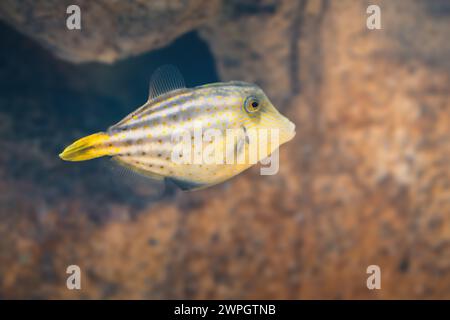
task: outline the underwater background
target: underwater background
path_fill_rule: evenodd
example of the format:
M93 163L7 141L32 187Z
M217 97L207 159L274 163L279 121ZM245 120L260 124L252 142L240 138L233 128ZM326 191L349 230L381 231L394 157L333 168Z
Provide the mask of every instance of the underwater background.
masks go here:
M276 0L71 1L27 1L2 0L0 10L0 298L77 299L319 299L450 298L450 21L450 1ZM147 101L149 80L153 71L163 64L173 64L182 72L188 87L217 81L242 80L259 84L276 107L296 124L297 137L280 148L280 172L275 176L260 176L258 165L223 184L186 194L171 186L128 183L112 172L106 159L77 163L62 162L57 154L75 139L108 127ZM368 4L380 4L382 16L382 30L368 30L366 24ZM81 9L81 30L66 29L66 7L77 3ZM368 265L379 265L382 273L382 289L370 291L366 285ZM75 263L82 271L82 290L68 290L66 268Z

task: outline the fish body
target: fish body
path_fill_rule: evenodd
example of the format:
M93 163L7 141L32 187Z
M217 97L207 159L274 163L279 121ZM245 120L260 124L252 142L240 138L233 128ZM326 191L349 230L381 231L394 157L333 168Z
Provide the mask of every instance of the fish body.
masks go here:
M104 156L110 156L122 165L132 170L155 179L170 179L185 190L199 189L225 181L253 165L248 159L240 162L226 163L226 158L231 151L237 155L248 154L252 145L249 140L248 132L263 129L277 129L279 133L279 141L266 145L268 155L295 135L295 125L277 111L262 90L254 84L233 81L225 83L216 83L188 89L182 88L166 92L150 99L142 106L106 131L80 139L64 150L60 155L62 159L70 161L81 161ZM218 152L220 161L206 163L202 161L193 161L197 153L199 154L213 144L214 151ZM174 149L182 143L173 139L177 132L186 139L191 139L192 144L174 159ZM215 137L205 138L206 132L215 132ZM226 146L232 140L232 149ZM228 142L231 132L234 136Z

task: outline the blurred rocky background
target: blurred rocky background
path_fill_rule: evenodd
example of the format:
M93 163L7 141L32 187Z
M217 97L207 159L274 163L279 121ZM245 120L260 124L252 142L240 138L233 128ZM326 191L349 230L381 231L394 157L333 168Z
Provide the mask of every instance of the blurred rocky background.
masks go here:
M241 299L368 298L450 298L450 1L269 0L73 1L2 0L0 5L1 33L0 75L0 298L116 298L120 299L209 298ZM274 176L260 176L257 166L224 184L195 193L182 193L169 186L144 186L116 183L104 160L73 164L62 162L57 156L61 149L78 137L102 130L145 102L151 71L168 62L179 67L189 86L221 80L244 80L258 83L281 111L298 125L295 139L280 149L280 172ZM74 263L82 268L82 290L67 290L65 268ZM82 14L82 30L66 30L66 7L78 3ZM366 9L371 3L381 6L382 30L366 29ZM373 264L381 266L382 290L366 289L366 267Z

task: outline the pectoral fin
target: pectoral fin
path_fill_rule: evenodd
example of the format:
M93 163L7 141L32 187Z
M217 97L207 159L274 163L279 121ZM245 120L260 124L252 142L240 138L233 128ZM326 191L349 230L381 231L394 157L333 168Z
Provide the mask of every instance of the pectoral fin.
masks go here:
M245 148L245 145L249 143L249 138L246 129L243 125L236 136L236 140L234 141L234 145L232 149L226 149L226 154L225 163L229 163L229 159L233 159L232 163L236 163L239 158L240 154L242 153Z

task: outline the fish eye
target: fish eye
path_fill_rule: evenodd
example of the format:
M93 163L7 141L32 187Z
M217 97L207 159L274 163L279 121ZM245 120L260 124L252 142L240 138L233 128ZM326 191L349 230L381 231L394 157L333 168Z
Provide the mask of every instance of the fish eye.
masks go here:
M245 109L248 113L252 113L256 112L260 109L261 105L258 99L254 97L248 97L245 102L244 107Z

